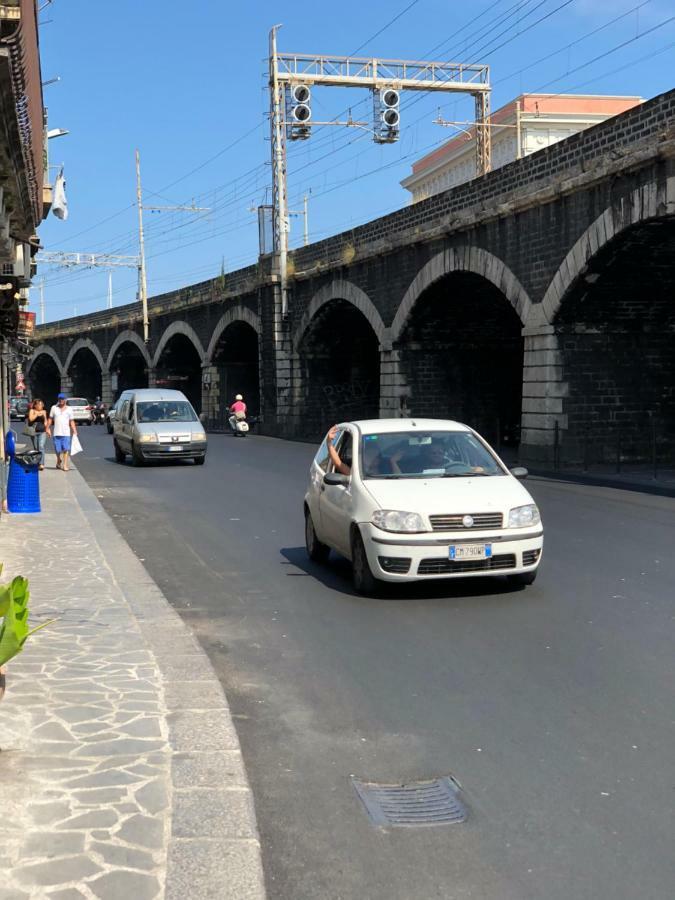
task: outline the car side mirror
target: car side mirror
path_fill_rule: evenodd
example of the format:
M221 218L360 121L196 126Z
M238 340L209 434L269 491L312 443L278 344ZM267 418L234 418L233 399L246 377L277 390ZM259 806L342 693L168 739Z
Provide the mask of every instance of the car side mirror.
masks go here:
M522 480L528 477L529 473L527 468L518 466L510 469L510 473L517 479Z
M324 484L329 485L347 487L350 479L348 475L336 472L329 472L324 477Z

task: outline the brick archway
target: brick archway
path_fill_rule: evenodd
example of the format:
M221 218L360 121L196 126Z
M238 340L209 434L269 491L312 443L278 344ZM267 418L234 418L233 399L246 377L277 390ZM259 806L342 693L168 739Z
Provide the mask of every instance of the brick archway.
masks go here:
M58 370L61 377L63 377L65 370L55 350L48 345L43 344L36 347L25 367L26 373L28 375L32 366L41 355L49 356L54 362Z
M112 345L108 354L106 367L109 371L113 362L115 355L121 346L125 343L130 343L137 347L141 354L148 368L153 364L147 347L138 333L130 330L126 330L117 335Z
M204 349L200 340L193 328L183 321L179 321L171 324L164 332L159 342L152 361L152 365L156 368L164 350L171 338L178 334L183 335L191 341L195 348L202 362L206 359Z
M323 287L313 296L293 336L293 346L297 353L303 337L314 318L325 305L335 300L343 300L349 302L359 310L367 319L381 346L387 337L387 330L378 311L373 303L365 292L349 281L338 279Z
M608 208L587 228L568 253L553 278L542 301L541 308L548 324L553 324L568 290L585 271L588 264L601 248L629 227L658 216L658 194L655 184L651 183L636 189L627 197L620 198L615 204Z
M218 345L218 341L227 327L237 322L244 322L252 327L260 339L261 333L261 326L259 316L243 305L238 305L226 311L217 324L212 334L206 354L205 360L207 364L211 364L214 353Z
M481 248L475 247L466 247L457 249L450 248L436 255L424 265L408 288L400 304L390 329L392 341L396 341L401 337L411 313L418 299L424 291L441 278L454 272L463 272L475 274L485 278L501 291L518 315L522 323L526 322L532 305L529 296L512 271L496 256Z
M90 338L80 338L74 343L69 352L63 367L63 373L67 375L73 360L75 356L80 350L85 349L89 350L96 359L100 367L101 374L107 373L108 369L100 350L96 344Z

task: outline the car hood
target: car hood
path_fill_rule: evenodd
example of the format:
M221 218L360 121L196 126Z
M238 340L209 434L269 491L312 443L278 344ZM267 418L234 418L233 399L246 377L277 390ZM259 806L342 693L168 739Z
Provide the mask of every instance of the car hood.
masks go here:
M419 513L423 515L473 513L477 512L500 511L505 512L510 508L534 502L529 493L517 479L510 476L485 476L397 480L373 479L362 482L380 509L392 509Z

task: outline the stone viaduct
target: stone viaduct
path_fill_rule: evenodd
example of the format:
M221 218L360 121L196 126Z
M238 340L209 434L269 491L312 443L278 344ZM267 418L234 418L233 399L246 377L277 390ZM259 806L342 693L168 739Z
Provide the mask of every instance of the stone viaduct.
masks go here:
M225 406L237 391L244 393L266 433L292 437L317 435L332 422L357 417L422 415L453 418L472 424L497 444L519 443L522 460L549 461L562 445L571 456L590 440L600 452L620 437L623 455L639 455L644 433L654 427L671 444L675 434L675 90L601 124L457 188L291 253L289 310L281 317L269 257L254 266L150 300L150 344L143 344L138 303L40 326L27 370L32 392L49 400L59 390L110 399L129 386L170 385L185 390L211 429L223 424Z

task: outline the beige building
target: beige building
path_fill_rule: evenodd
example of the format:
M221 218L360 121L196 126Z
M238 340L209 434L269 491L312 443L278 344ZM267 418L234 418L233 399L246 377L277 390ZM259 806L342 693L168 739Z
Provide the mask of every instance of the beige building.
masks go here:
M523 94L493 113L491 117L492 155L492 168L496 169L523 156L533 153L627 110L643 102L642 98L634 96L555 95L541 94ZM474 129L467 126L467 132L453 138L413 164L411 174L400 183L411 193L411 202L418 202L476 177L475 140Z

